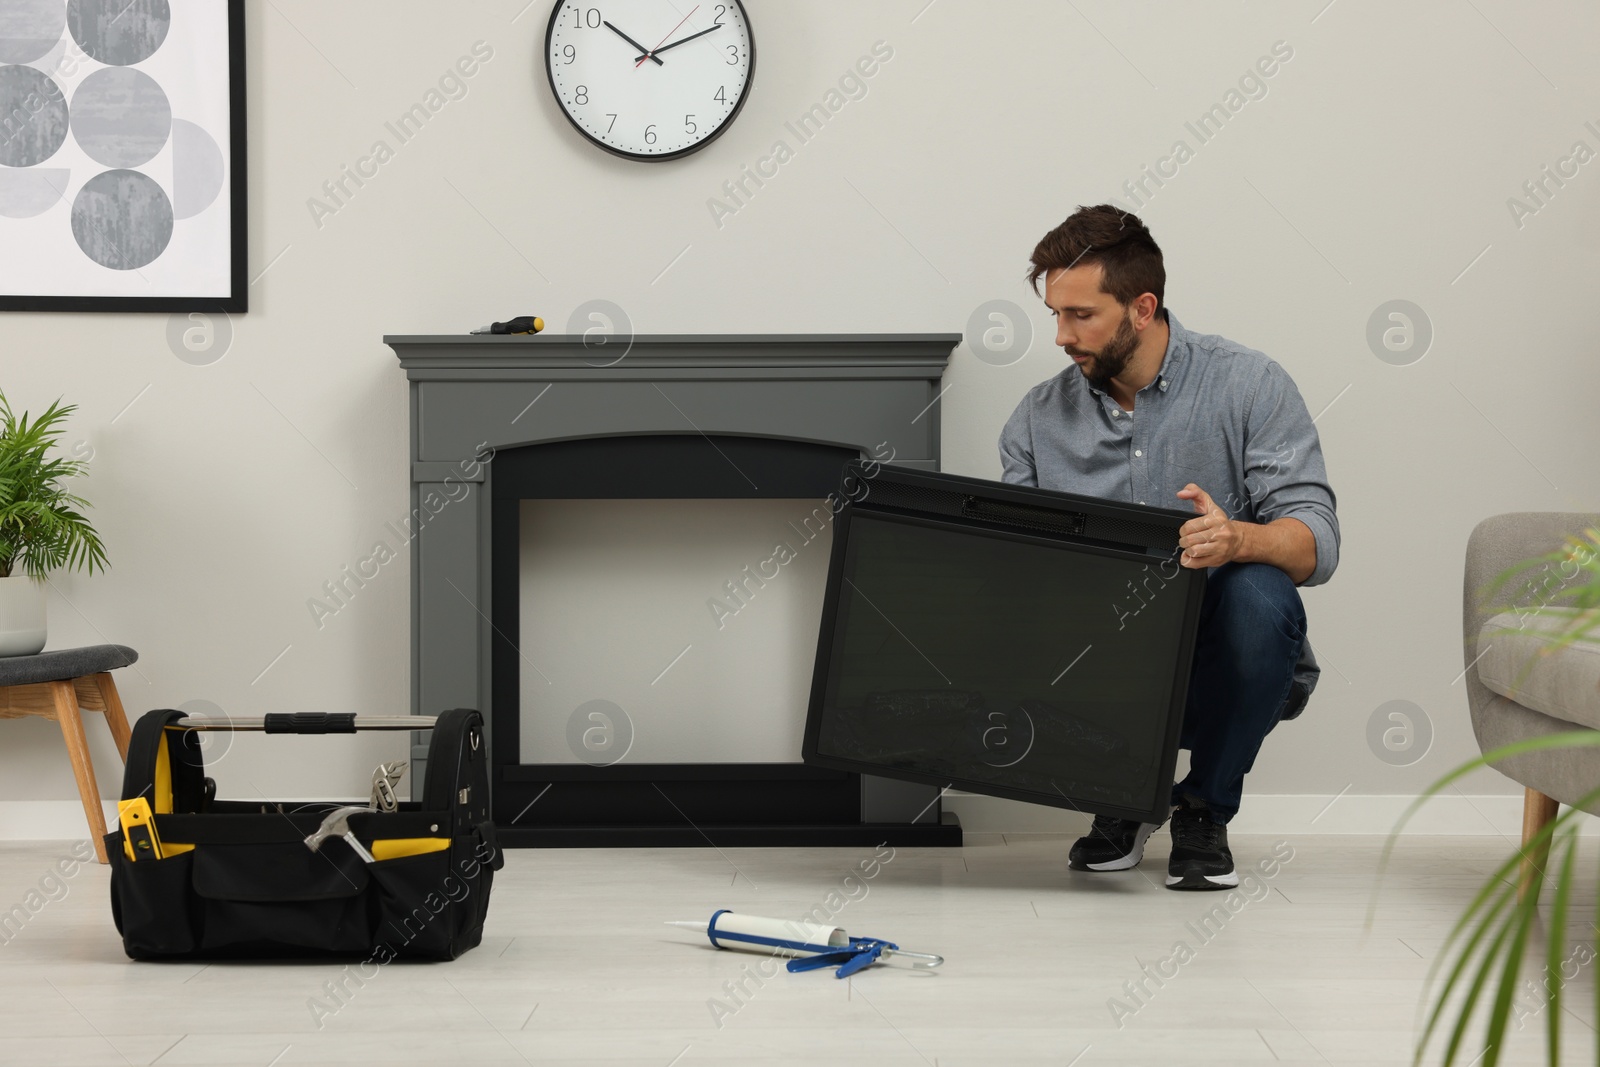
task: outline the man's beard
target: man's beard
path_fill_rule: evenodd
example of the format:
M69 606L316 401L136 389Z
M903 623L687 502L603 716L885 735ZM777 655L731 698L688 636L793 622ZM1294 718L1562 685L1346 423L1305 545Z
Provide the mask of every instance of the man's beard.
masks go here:
M1124 371L1131 361L1138 345L1138 336L1131 323L1131 317L1125 316L1116 333L1097 353L1066 347L1065 351L1070 355L1090 355L1090 362L1084 365L1083 373L1091 385L1105 391L1111 380Z

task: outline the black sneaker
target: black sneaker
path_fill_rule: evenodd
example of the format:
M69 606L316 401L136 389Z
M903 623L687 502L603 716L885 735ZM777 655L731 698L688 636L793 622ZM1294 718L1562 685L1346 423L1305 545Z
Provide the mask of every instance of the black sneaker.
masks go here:
M1172 846L1166 883L1168 888L1179 890L1213 890L1230 889L1238 886L1238 879L1227 841L1226 825L1213 821L1205 807L1191 807L1186 799L1174 812L1171 819Z
M1132 869L1141 861L1146 841L1158 825L1100 815L1096 815L1088 835L1078 839L1069 850L1069 867L1078 870L1102 872Z

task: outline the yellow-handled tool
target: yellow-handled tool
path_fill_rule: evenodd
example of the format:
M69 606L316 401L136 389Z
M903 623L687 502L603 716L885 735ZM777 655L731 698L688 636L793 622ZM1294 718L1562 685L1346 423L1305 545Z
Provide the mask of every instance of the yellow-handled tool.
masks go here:
M159 859L164 857L162 846L153 822L153 813L147 800L143 797L137 797L131 800L120 801L118 806L120 827L124 838L123 845L126 858L131 861L142 859Z

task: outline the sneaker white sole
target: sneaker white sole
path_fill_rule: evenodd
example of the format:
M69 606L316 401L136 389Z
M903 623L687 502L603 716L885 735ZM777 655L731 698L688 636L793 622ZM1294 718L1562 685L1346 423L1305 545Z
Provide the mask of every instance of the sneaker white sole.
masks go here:
M1191 874L1179 875L1167 874L1165 884L1169 887L1200 888L1208 887L1220 888L1233 888L1238 886L1238 877L1236 871L1221 875L1197 875Z
M1136 833L1132 848L1126 855L1110 861L1085 865L1086 869L1097 872L1119 871L1133 868L1141 862L1145 845L1149 837L1158 827L1154 824L1141 823L1139 829Z

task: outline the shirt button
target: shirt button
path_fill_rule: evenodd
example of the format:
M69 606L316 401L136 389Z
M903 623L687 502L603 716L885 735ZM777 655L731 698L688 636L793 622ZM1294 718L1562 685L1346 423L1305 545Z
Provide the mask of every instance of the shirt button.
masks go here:
M1168 388L1168 383L1164 380L1159 385L1160 390L1164 391Z
M1135 450L1135 457L1142 457L1142 450Z

